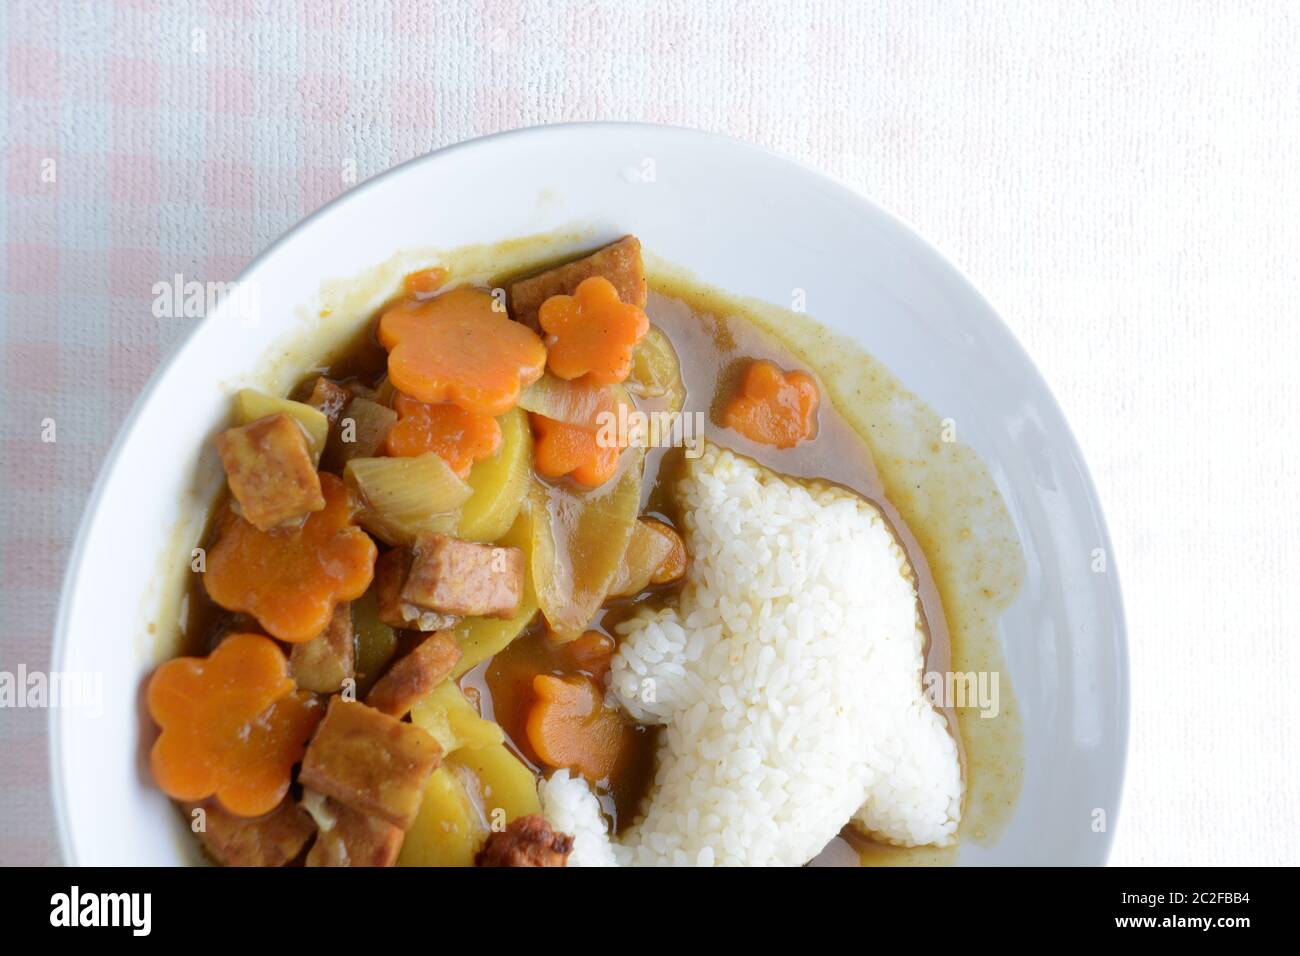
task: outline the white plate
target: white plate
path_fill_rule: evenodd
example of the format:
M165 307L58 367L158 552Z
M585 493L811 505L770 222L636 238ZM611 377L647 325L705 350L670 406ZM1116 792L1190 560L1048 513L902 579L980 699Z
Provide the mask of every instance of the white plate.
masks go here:
M1127 657L1117 574L1091 573L1093 549L1111 549L1096 495L1066 421L1036 369L993 310L960 273L908 228L838 183L791 161L737 141L692 131L643 125L593 124L529 129L472 141L405 164L353 190L298 225L247 268L241 281L259 289L262 321L247 329L223 306L203 321L144 391L110 454L91 498L66 577L55 635L55 669L105 675L102 716L62 708L51 711L53 789L64 858L79 864L167 864L185 860L186 833L149 777L141 742L141 687L155 662L147 625L156 612L160 570L186 562L193 539L176 536L177 522L189 533L212 480L197 465L209 436L228 415L230 390L302 325L302 306L316 302L322 280L353 276L404 249L486 243L578 224L597 242L633 231L655 255L691 268L702 281L732 293L783 304L794 287L820 289L814 315L825 324L855 338L933 407L963 407L963 437L988 465L1021 535L1028 570L1020 596L1002 619L1001 639L1026 726L1026 774L1018 808L1002 837L991 847L963 846L960 862L987 864L1103 864L1108 853L1123 776L1128 720ZM1093 832L1094 807L1107 810L1107 834Z

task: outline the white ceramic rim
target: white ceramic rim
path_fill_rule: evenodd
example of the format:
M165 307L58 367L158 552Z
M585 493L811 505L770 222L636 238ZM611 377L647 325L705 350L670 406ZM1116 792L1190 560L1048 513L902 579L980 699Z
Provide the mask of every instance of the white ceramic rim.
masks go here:
M1063 426L1061 441L1071 452L1081 471L1078 477L1096 519L1100 545L1109 556L1114 553L1100 500L1080 447L1057 400L1034 362L997 310L963 272L907 222L858 193L843 181L782 153L724 135L665 124L630 122L581 122L524 127L459 142L409 160L364 181L308 215L278 237L247 264L235 281L240 284L270 255L327 212L343 204L363 202L370 189L413 166L432 162L451 151L470 151L504 138L522 138L544 132L611 127L648 131L672 131L751 150L783 161L839 192L845 203L891 223L931 256L967 294L980 303L1004 339L1004 347L1014 349ZM210 314L193 327L185 339L153 373L123 423L101 467L85 507L63 579L54 632L52 666L55 671L64 671L71 587L80 574L88 532L100 506L105 485L143 409L149 403L160 381L191 343L197 330L217 317ZM1117 670L1117 728L1123 745L1116 757L1115 792L1103 840L1102 860L1109 856L1122 806L1130 729L1130 683L1127 633L1121 583L1112 558L1109 576L1114 601L1112 634ZM78 866L68 816L57 709L51 707L48 725L51 791L59 846L65 865Z

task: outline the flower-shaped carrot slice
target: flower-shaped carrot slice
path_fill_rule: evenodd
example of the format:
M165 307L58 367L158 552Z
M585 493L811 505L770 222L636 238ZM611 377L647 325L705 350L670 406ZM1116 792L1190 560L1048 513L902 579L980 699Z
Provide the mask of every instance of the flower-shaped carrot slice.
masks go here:
M592 384L615 384L623 382L630 374L633 349L647 335L649 323L645 312L635 304L622 303L613 284L602 276L592 276L582 281L576 288L573 296L555 295L546 300L539 309L539 323L547 335L549 369L559 378L569 380L585 376Z
M494 308L493 296L483 290L460 288L426 301L404 302L389 309L380 317L379 338L389 352L389 378L399 391L427 403L453 402L466 410L495 417L513 408L521 389L540 378L546 363L546 348L533 331Z
M259 634L231 634L206 658L177 658L160 665L148 683L147 702L150 714L162 731L151 751L151 769L160 788L175 800L198 801L214 795L229 812L253 818L274 810L289 790L292 766L302 759L308 740L324 712L312 694L295 690L285 655L273 641Z
M603 484L617 473L620 451L618 447L605 445L599 439L599 432L568 424L536 414L529 414L534 436L534 467L539 475L554 478L570 475L576 481L588 487L595 487Z
M359 598L371 583L377 550L370 538L352 523L353 507L343 481L329 473L320 473L321 487L326 503L322 510L312 513L300 527L260 531L238 515L228 514L217 541L208 552L204 585L214 601L225 609L252 614L273 637L293 644L310 640L325 630L337 603Z
M784 372L771 361L759 360L749 365L737 394L723 411L722 424L735 430L755 442L787 449L816 436L819 393L816 383L809 375L801 371Z
M465 410L452 403L430 404L421 402L399 392L395 397L393 406L400 418L387 433L387 449L390 456L413 457L430 452L438 453L461 478L467 478L474 462L495 455L502 445L502 431L496 419L491 416Z
M527 716L525 727L528 742L541 760L553 768L572 768L594 783L607 778L617 766L623 752L628 745L629 729L618 711L604 707L603 693L592 679L584 676L562 677L541 673L532 680L535 700Z

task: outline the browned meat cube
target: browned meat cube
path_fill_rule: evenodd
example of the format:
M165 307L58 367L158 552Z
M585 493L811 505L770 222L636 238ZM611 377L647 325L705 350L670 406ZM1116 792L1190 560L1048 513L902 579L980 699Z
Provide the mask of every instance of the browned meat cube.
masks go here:
M398 547L386 552L377 560L375 572L375 585L379 620L391 627L429 632L448 629L459 621L457 616L419 608L402 598L401 593L406 581L412 557L409 549Z
M321 376L315 382L311 393L306 403L314 407L323 413L329 421L331 426L336 425L346 406L352 398L352 392L347 388Z
M440 761L441 749L435 739L422 729L362 704L335 697L308 747L298 776L301 783L362 813L377 816L404 831L410 827L418 811L425 782Z
M381 622L396 628L404 628L409 626L402 612L401 590L404 584L411 558L409 550L399 547L394 547L380 555L376 561L373 584L375 591L378 617Z
M231 491L240 507L243 517L260 530L265 531L323 508L325 504L318 475L302 429L290 416L276 413L243 426L229 429L216 436L216 446L227 476Z
M573 847L574 837L553 831L547 821L536 815L527 815L510 822L505 831L492 833L475 858L476 865L482 867L564 867Z
M401 717L410 712L413 704L449 676L461 656L460 648L450 633L437 633L428 637L414 650L396 662L372 688L365 699L368 705L394 717Z
M639 240L633 236L627 236L585 257L553 268L534 276L514 282L509 289L510 309L515 319L535 329L539 328L537 311L545 300L556 294L571 295L583 280L594 275L603 276L613 284L622 302L644 308L647 300L647 288Z
M405 835L402 830L383 820L357 811L314 791L305 790L302 802L315 819L320 832L305 860L308 867L388 867L396 863Z
M454 615L509 618L518 612L522 596L524 577L523 552L518 548L500 547L472 542L437 533L425 532L416 538L413 558L401 594L402 599L421 608Z
M324 632L309 641L293 645L290 655L290 667L293 678L300 688L323 694L335 693L341 689L345 680L355 678L355 655L353 623L350 603L345 602L336 605L331 621Z
M197 834L208 853L220 864L237 867L273 867L284 866L297 858L316 829L316 825L308 814L290 798L286 798L274 811L259 818L245 818L229 813L215 801L188 807L187 818L193 828L195 818L194 811L199 806L202 810L203 829Z

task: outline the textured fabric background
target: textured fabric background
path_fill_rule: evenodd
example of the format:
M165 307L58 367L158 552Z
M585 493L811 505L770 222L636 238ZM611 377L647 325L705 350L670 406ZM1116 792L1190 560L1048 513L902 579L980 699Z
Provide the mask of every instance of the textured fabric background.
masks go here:
M912 223L949 255L999 307L1051 382L1088 456L1107 510L1128 605L1133 676L1133 728L1127 792L1117 831L1114 863L1300 862L1296 611L1300 546L1296 417L1300 409L1300 10L1284 3L651 3L483 3L33 2L9 0L0 9L0 122L4 159L0 212L0 669L46 668L60 579L87 493L121 420L154 368L188 333L185 321L153 319L151 284L176 273L224 281L278 234L346 187L339 172L352 159L360 180L429 149L506 128L565 120L638 119L718 130L783 151L844 179ZM0 863L55 862L43 711L0 710ZM57 443L40 441L43 418L57 421Z

